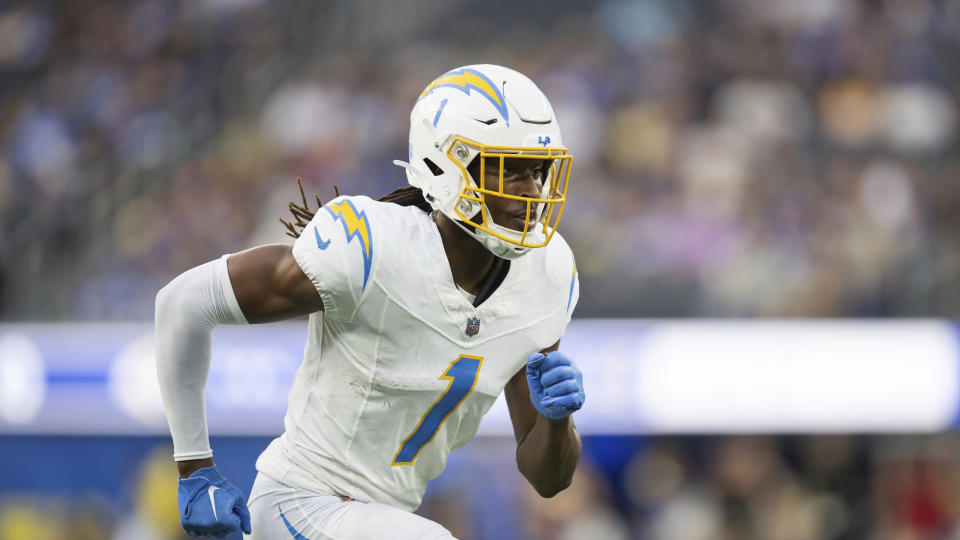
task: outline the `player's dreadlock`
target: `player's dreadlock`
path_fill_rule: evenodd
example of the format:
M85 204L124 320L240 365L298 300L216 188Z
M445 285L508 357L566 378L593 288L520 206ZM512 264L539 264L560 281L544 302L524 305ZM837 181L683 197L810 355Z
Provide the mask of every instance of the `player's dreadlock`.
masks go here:
M297 239L315 215L315 210L310 210L300 178L297 178L301 196L302 204L290 202L288 208L296 221L292 222L279 218L287 230L286 234ZM394 203L403 206L414 206L426 212L432 211L430 204L426 201L420 188L410 186L406 186L397 189L379 198L378 201ZM318 210L323 204L318 195L315 195ZM336 198L340 196L339 188L335 183L334 188Z
M302 206L296 203L291 201L287 207L296 220L295 224L280 217L280 222L285 226L287 230L286 234L294 238L299 238L299 236L315 215L315 211L309 209L309 204L306 199L301 179L297 179L302 201ZM323 204L318 195L315 194L318 210ZM339 196L339 190L338 185L334 184L335 196Z
M414 206L428 213L432 211L432 206L425 198L421 189L413 186L406 186L398 188L391 192L379 198L379 201L395 203L404 206Z

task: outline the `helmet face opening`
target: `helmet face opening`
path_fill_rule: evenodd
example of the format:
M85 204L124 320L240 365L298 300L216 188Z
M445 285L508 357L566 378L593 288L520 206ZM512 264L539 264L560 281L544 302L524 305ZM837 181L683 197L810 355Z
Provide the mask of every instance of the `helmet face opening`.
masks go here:
M564 147L515 147L486 145L460 137L454 137L446 148L447 157L458 166L463 177L466 181L454 206L454 210L459 219L466 224L511 244L528 248L542 247L548 243L555 231L563 213L573 156ZM539 192L536 197L509 193L504 188L505 161L518 159L545 162ZM488 208L488 197L521 201L526 205L522 231L495 222ZM479 159L479 173L476 179L466 169L474 159ZM497 181L488 185L488 169L491 162L496 168L495 176Z

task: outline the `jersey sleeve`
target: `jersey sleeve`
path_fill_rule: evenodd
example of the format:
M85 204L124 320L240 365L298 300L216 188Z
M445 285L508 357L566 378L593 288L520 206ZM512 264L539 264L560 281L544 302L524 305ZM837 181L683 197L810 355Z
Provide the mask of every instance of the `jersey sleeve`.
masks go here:
M544 270L549 278L550 290L550 295L557 310L550 327L552 343L560 340L570 320L578 302L580 293L579 276L575 259L572 250L565 240L557 233L547 247L548 251L545 262L546 266Z
M325 316L340 320L349 320L356 311L372 282L376 260L374 223L375 205L369 198L340 196L321 207L293 245L293 255L306 276L312 281L323 301Z

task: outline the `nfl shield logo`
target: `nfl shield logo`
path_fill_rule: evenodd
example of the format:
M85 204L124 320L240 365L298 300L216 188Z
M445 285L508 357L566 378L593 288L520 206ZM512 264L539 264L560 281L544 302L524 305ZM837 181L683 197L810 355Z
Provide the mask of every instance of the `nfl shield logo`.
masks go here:
M465 331L466 334L471 337L475 335L479 332L480 322L479 318L473 317L468 319L467 324Z

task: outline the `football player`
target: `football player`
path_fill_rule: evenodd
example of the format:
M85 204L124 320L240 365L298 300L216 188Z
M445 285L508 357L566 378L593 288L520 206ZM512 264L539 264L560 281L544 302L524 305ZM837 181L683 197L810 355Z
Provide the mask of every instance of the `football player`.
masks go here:
M539 494L547 498L568 487L581 453L581 442L570 415L582 406L585 396L579 368L557 348L580 293L572 251L556 230L565 202L572 158L563 144L556 117L545 95L524 75L498 65L473 65L452 70L429 83L410 113L409 162L402 162L409 184L378 201L362 196L340 196L311 214L294 245L267 245L230 255L184 272L158 293L156 305L157 369L180 474L179 497L181 523L188 533L222 536L239 528L256 539L386 538L399 539L453 538L443 526L411 513L419 506L428 481L442 473L449 453L467 443L500 393L504 390L517 444L517 467ZM284 432L257 459L258 474L248 501L213 465L204 412L204 388L209 367L211 330L215 325L269 322L309 314L307 347L290 392Z

